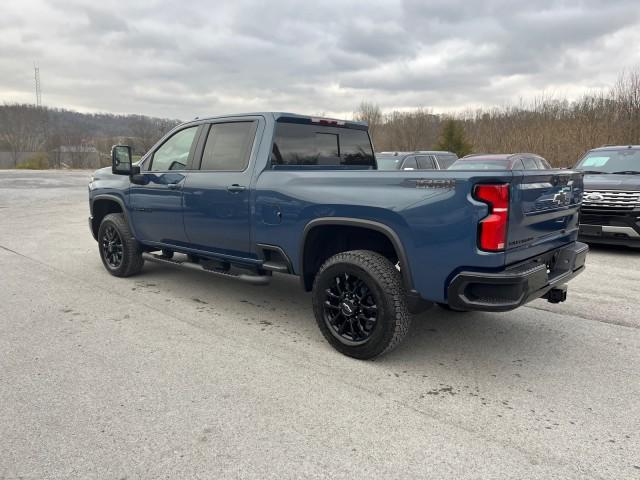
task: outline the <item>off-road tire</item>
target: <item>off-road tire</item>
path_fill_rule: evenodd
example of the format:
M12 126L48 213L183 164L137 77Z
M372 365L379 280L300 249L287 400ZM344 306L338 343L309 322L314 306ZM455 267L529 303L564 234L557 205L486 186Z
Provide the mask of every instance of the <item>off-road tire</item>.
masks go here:
M365 250L354 250L337 254L327 260L321 267L315 278L312 292L314 312L318 326L326 339L336 350L348 356L360 359L370 359L394 349L406 335L410 327L411 317L407 307L404 289L400 273L391 261L377 253ZM378 309L378 317L369 337L363 345L348 345L331 332L325 318L324 304L326 297L326 290L337 275L344 272L350 273L364 281L375 298Z
M143 266L144 262L140 246L133 236L124 215L120 213L113 213L105 216L100 225L98 233L98 246L101 260L109 273L118 277L127 277L139 273ZM104 255L102 245L102 240L106 230L110 226L114 227L120 237L122 244L122 260L120 264L115 267L109 264Z

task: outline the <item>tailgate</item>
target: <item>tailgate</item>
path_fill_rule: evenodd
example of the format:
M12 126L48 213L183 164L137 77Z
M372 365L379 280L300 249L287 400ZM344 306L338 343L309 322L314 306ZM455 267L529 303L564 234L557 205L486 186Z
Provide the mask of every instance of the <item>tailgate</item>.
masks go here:
M570 170L546 170L542 171L514 171L511 193L507 241L506 262L508 264L523 260L559 247L577 239L579 210L582 198L583 186L582 173Z

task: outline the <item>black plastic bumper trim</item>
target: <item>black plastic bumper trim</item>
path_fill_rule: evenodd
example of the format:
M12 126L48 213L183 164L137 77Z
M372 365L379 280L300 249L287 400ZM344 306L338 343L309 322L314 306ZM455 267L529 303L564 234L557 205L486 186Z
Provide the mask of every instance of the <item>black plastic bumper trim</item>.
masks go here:
M553 288L564 284L583 271L588 247L585 243L575 242L569 245L517 264L507 267L503 272L461 272L454 277L448 288L448 303L452 308L467 310L496 311L506 311L514 309L537 298L542 297Z

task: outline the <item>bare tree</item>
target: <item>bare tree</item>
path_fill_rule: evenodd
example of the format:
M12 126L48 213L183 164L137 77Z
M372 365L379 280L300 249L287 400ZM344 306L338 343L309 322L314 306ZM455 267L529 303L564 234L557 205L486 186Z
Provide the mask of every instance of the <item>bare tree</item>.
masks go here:
M145 154L161 137L177 124L175 121L165 119L151 118L140 115L136 115L132 117L131 126L131 136L135 139L136 143L135 147L139 154Z
M32 105L10 104L4 104L0 109L0 139L4 145L8 148L12 155L14 163L14 167L17 167L19 158L22 152L35 152L41 150L45 144L45 134L47 118L46 109Z
M605 144L640 144L640 69L622 72L612 89L586 93L575 101L544 95L506 107L482 109L453 114L435 115L429 110L396 111L383 115L382 121L377 125L373 135L377 150L410 150L434 148L437 144L439 132L446 118L453 118L462 123L467 138L476 153L511 153L528 151L542 155L555 166L572 166L587 150Z
M360 121L364 121L368 123L371 137L375 140L378 129L382 122L382 112L379 106L376 104L365 101L362 101L354 114L354 119Z

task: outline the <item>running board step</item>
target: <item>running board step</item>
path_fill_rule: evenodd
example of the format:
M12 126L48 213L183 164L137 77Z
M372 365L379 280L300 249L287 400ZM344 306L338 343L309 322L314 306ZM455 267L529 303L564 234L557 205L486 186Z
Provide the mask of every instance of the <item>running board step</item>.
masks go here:
M262 268L265 270L281 273L289 273L289 269L288 264L271 261L266 261L262 264Z
M231 273L224 271L210 268L206 268L202 265L191 262L187 260L181 260L169 258L145 252L141 255L145 261L164 264L169 264L197 271L202 271L222 277L230 278L248 283L254 285L267 285L271 279L271 275L256 275Z

